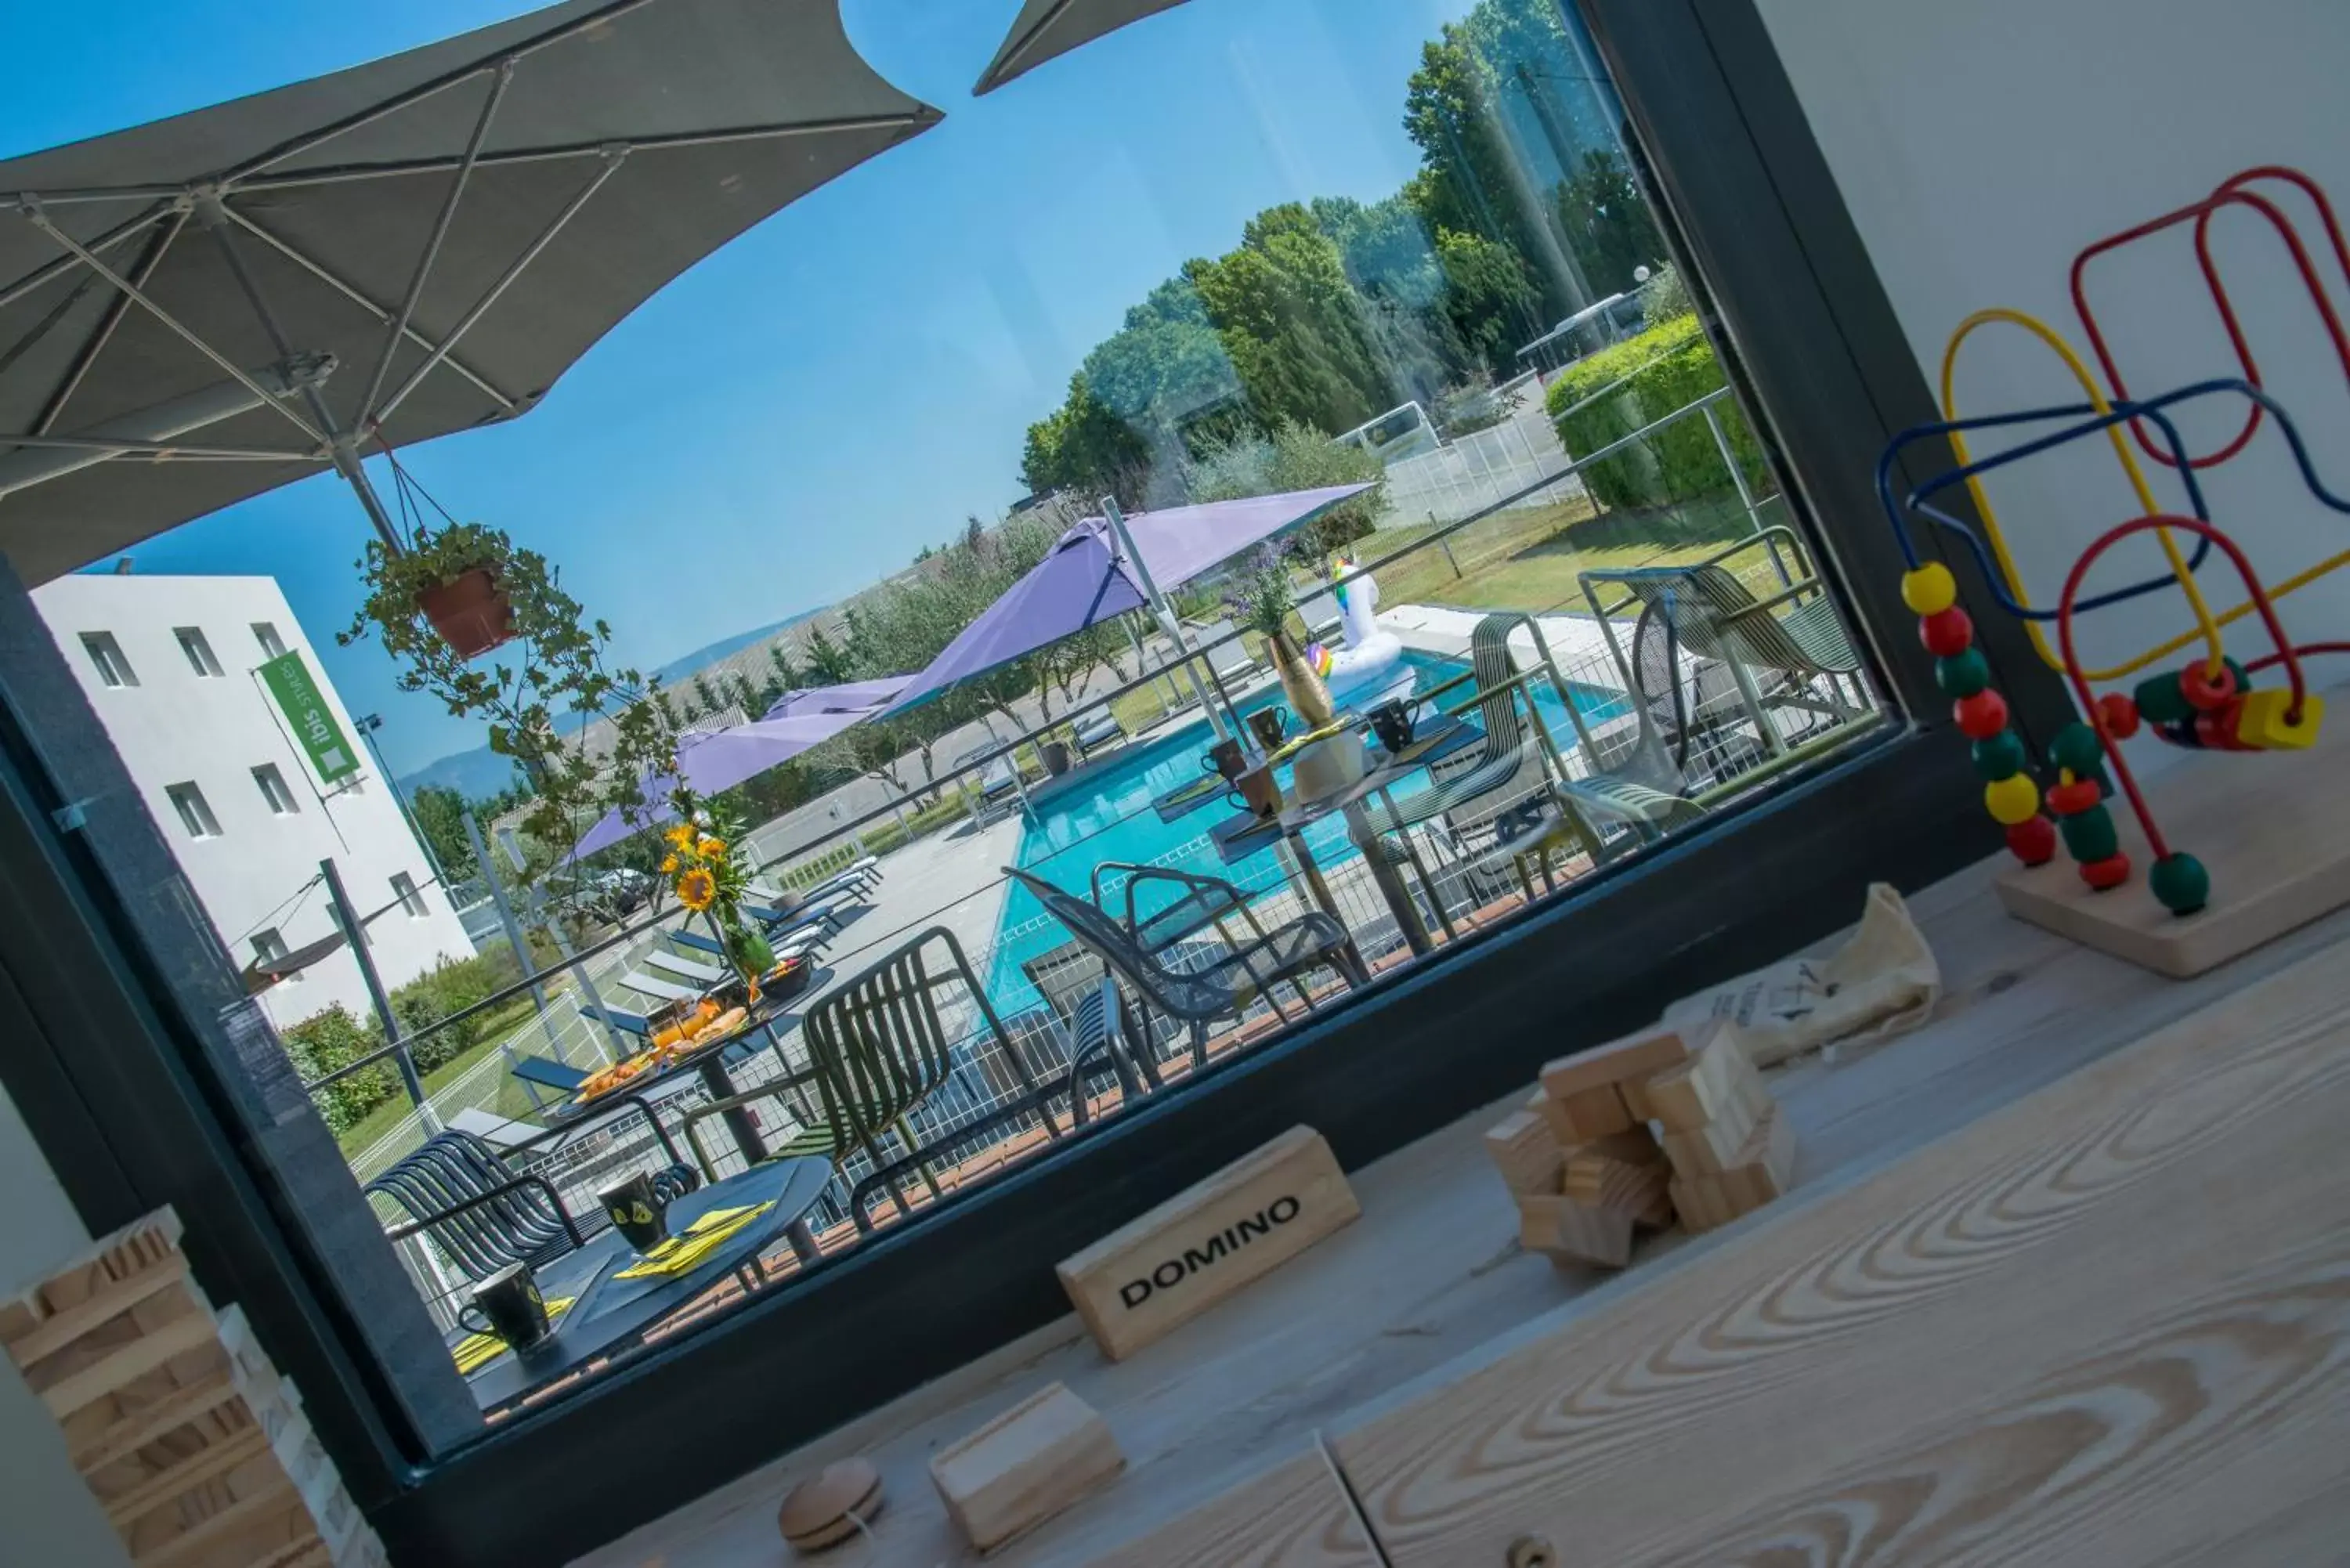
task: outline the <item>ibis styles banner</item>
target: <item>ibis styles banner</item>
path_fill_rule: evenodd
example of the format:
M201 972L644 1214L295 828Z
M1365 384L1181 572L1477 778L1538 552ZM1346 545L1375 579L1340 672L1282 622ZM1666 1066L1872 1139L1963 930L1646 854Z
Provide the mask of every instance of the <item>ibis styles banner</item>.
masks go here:
M332 786L358 774L360 764L313 674L307 669L299 650L290 650L261 665L260 676L284 715L297 743L302 747L321 783Z

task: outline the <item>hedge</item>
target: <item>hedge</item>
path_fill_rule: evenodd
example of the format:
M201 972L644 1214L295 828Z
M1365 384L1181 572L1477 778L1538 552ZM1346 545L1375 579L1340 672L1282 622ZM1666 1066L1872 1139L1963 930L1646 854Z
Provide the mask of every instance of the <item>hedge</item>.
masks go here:
M1569 457L1596 452L1726 384L1723 369L1694 314L1668 321L1581 360L1561 374L1547 390L1546 403ZM1594 500L1607 507L1662 507L1730 488L1731 480L1705 419L1693 415L1580 472ZM1773 489L1761 448L1733 400L1713 405L1752 487ZM1564 411L1628 376L1626 386L1570 414Z
M415 1041L410 1055L421 1075L470 1053L487 1038L487 1027L504 1010L491 1010L427 1035L426 1029L441 1019L479 1002L522 978L519 966L509 948L500 947L469 960L445 961L390 993L389 1000L405 1036ZM381 1026L372 1017L363 1023L339 1003L281 1031L281 1040L302 1079L308 1082L383 1047ZM401 1091L396 1067L389 1061L351 1075L314 1094L314 1100L331 1131L340 1134Z

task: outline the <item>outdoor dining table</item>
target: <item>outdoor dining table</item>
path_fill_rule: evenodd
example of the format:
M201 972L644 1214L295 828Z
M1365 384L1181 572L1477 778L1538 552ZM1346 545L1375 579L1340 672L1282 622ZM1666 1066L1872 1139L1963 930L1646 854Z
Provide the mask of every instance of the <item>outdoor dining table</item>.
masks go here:
M554 1300L577 1293L547 1338L525 1350L501 1353L465 1379L480 1407L487 1410L629 1347L650 1327L735 1272L756 1272L758 1258L783 1237L805 1264L819 1256L806 1217L835 1175L830 1161L820 1157L775 1160L707 1186L675 1200L667 1210L671 1231L681 1235L701 1217L718 1210L773 1203L773 1207L681 1274L632 1279L617 1277L637 1256L619 1232L608 1228L536 1273L543 1294ZM452 1337L452 1347L466 1336L461 1330Z
M1398 815L1389 792L1409 775L1482 742L1482 732L1455 714L1424 726L1410 746L1394 757L1374 748L1372 765L1360 780L1328 797L1290 804L1272 818L1260 818L1244 810L1211 828L1210 838L1227 865L1281 841L1287 841L1309 895L1323 910L1346 924L1305 836L1307 830L1335 813L1344 814L1352 841L1363 853L1374 881L1412 953L1424 955L1432 950L1432 940L1396 867L1379 850L1363 803L1376 795L1383 798L1391 820ZM1427 879L1407 832L1403 843L1415 868ZM1439 919L1446 918L1440 901Z
M765 999L749 1010L745 1022L723 1041L702 1045L660 1067L639 1075L609 1093L582 1102L575 1096L547 1109L542 1116L548 1127L563 1127L588 1118L623 1091L640 1095L683 1074L697 1074L713 1102L730 1099L739 1092L723 1058L763 1031L771 1047L776 1045L773 1028L788 1010L788 1000ZM767 1158L770 1151L748 1106L736 1106L723 1113L723 1118L747 1162L755 1165Z

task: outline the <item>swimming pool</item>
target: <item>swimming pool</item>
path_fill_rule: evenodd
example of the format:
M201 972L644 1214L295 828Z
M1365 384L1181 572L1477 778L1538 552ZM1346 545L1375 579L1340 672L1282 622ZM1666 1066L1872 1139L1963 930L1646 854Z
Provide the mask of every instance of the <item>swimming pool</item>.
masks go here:
M1095 867L1109 862L1161 865L1257 886L1278 873L1270 846L1228 867L1206 835L1231 813L1222 804L1210 804L1172 823L1161 822L1151 803L1169 791L1200 775L1210 732L1203 717L1170 734L1131 746L1060 790L1035 800L1035 812L1025 823L1015 860L1020 868L1081 896L1087 895ZM987 984L998 1008L1010 1013L1042 1002L1021 966L1069 940L1028 890L1015 884L1006 898ZM1307 830L1306 841L1316 860L1327 869L1357 857L1342 817L1335 815ZM1402 657L1416 670L1415 691L1424 692L1466 671L1467 661L1409 649ZM1599 723L1630 711L1619 693L1587 685L1572 688L1586 723ZM1570 744L1575 732L1559 694L1545 681L1534 686L1537 706L1555 742ZM1238 704L1244 712L1285 701L1278 687L1270 687ZM1429 786L1424 771L1395 789L1401 800ZM1450 707L1466 694L1464 687L1440 700Z

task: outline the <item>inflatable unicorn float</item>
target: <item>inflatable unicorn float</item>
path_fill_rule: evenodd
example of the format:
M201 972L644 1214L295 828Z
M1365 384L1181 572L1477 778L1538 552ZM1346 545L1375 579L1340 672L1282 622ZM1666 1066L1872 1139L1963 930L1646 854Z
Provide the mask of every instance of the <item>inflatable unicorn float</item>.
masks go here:
M1307 662L1322 678L1337 710L1361 712L1391 699L1408 699L1415 689L1416 671L1404 659L1401 639L1378 626L1378 591L1375 577L1360 570L1354 557L1343 556L1331 566L1332 594L1340 609L1344 643L1336 649L1316 641L1305 649Z

